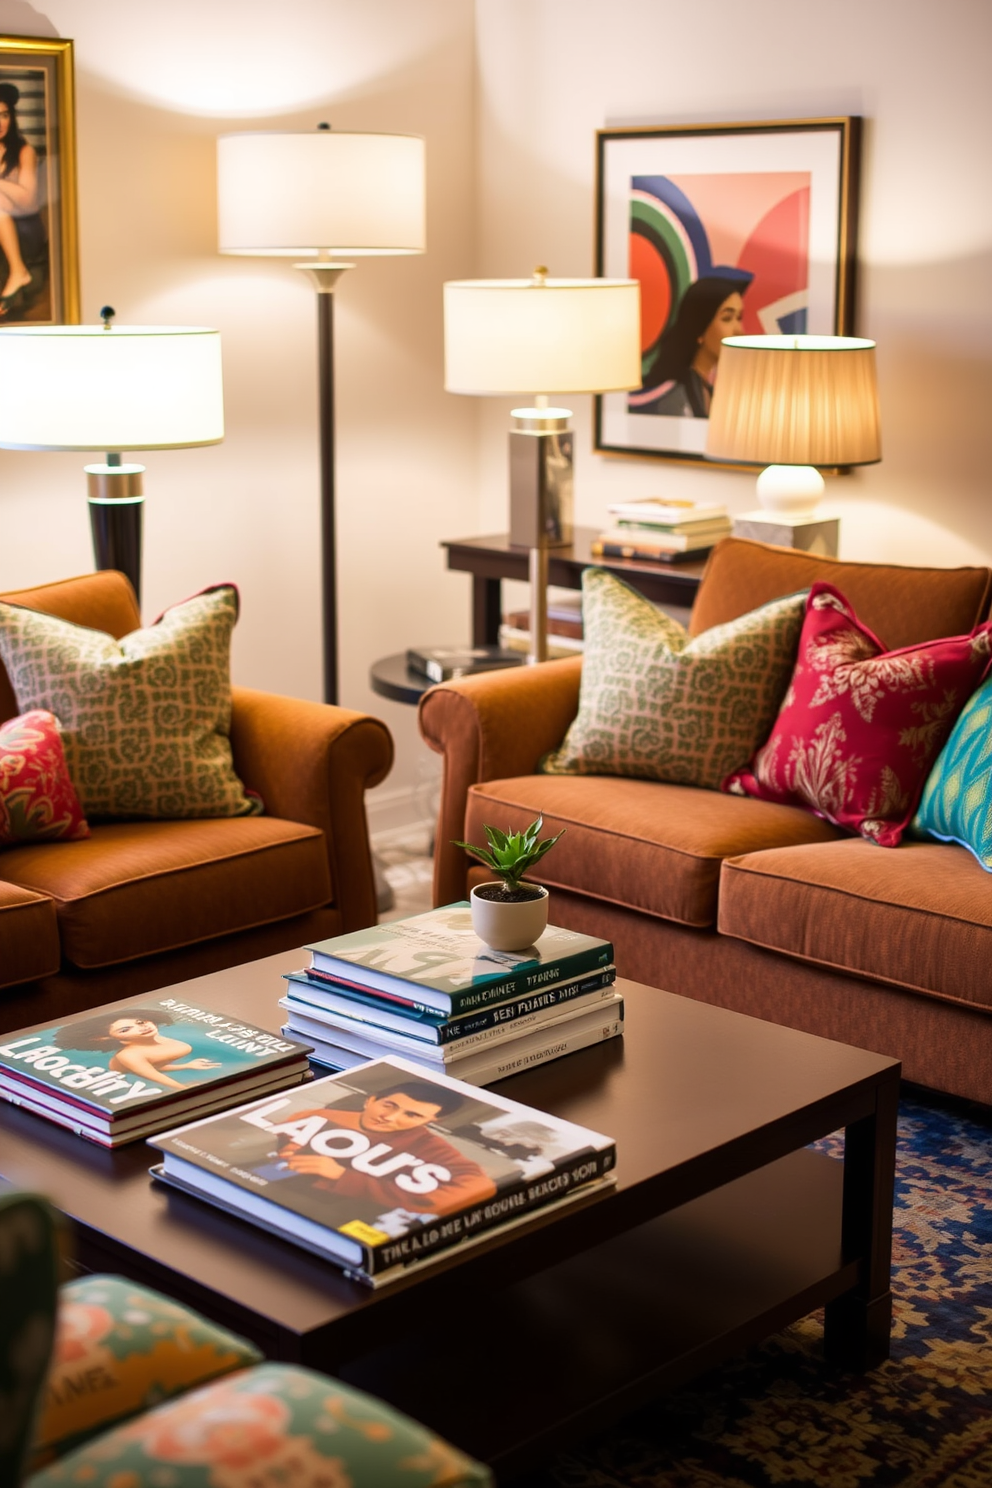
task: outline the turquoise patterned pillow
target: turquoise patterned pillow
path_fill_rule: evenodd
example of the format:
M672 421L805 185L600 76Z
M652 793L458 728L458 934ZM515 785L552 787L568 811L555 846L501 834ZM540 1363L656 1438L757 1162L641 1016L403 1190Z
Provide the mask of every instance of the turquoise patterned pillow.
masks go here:
M24 1488L174 1488L493 1488L490 1472L412 1420L339 1381L295 1366L264 1364L181 1397L113 1430L30 1478Z
M983 869L992 873L992 681L991 677L978 688L964 708L928 778L913 825L913 832L938 840L958 843L973 853Z

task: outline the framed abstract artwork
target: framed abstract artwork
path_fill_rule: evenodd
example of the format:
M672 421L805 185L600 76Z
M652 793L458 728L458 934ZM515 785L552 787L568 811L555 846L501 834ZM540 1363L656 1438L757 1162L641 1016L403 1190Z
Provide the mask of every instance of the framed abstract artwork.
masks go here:
M705 463L707 418L723 337L742 334L850 334L853 329L856 220L860 118L845 117L778 122L613 129L597 133L597 204L596 275L638 279L641 286L642 387L632 392L601 395L596 399L595 448L602 452Z
M68 40L0 35L0 324L62 324L79 322L79 298L74 111L73 42Z

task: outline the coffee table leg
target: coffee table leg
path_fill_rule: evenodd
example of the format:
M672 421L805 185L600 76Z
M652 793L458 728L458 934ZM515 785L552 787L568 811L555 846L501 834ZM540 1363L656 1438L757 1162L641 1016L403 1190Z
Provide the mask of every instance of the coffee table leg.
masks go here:
M857 1286L827 1305L825 1321L825 1354L830 1362L854 1370L866 1370L879 1364L889 1357L892 1304L890 1284L896 1136L899 1089L898 1078L879 1085L875 1114L847 1126L845 1136L842 1239L844 1257L861 1257L861 1273Z

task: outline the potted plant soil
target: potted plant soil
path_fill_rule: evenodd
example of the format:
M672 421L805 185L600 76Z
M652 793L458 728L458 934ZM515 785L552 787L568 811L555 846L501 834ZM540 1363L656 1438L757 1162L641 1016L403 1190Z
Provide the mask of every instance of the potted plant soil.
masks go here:
M473 929L481 940L492 949L502 951L520 951L534 944L547 926L549 894L544 886L522 882L523 874L543 857L558 841L564 830L552 837L539 840L544 816L540 816L522 832L507 834L492 826L483 825L489 847L480 847L464 842L454 842L497 875L497 880L473 887L470 900Z

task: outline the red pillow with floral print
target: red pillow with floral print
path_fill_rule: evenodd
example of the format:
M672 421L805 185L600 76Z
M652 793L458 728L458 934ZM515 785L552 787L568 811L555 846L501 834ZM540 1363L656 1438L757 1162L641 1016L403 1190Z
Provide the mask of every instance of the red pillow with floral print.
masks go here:
M989 667L992 623L985 623L969 635L936 640L890 652L858 619L846 598L831 585L820 581L810 589L794 673L771 734L747 766L724 779L722 790L807 808L825 819L884 846L896 846L915 811L926 777L957 716Z
M89 837L90 830L67 769L58 721L49 711L35 710L0 724L0 847L27 841L79 839Z

